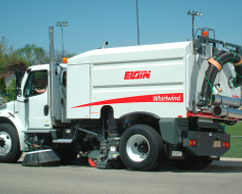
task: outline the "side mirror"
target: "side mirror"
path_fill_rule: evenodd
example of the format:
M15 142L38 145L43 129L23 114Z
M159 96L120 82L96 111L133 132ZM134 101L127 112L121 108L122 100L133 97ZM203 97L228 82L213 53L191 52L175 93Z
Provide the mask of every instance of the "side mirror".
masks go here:
M16 76L16 87L17 89L21 88L21 74L20 70L16 70L15 74Z
M23 96L22 95L22 93L21 89L17 89L16 91L16 95L19 97Z

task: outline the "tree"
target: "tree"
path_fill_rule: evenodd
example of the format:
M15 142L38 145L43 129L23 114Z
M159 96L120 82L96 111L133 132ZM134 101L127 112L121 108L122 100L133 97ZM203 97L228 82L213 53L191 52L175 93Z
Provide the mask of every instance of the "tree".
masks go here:
M9 94L7 97L8 100L10 101L15 100L16 96L16 81L17 80L13 79L9 86L6 88L7 92L7 94Z
M16 62L17 61L16 54L14 51L12 46L10 47L8 47L8 39L7 39L3 36L1 40L0 41L0 72L1 72L10 64L12 64Z
M24 62L27 67L28 67L32 65L47 63L49 62L48 58L49 58L46 54L45 50L41 47L37 47L36 45L32 44L28 44L24 47L19 49L18 48L16 52L18 61Z
M26 65L22 62L17 62L19 63L16 63L12 65L7 66L5 70L3 71L6 73L15 73L15 72L17 69L23 71L21 72L25 72L27 69Z
M65 57L70 58L76 55L77 54L71 53L65 55L67 56Z
M55 57L54 55L55 59L55 62L62 63L63 56L63 52L57 49L55 52ZM64 52L64 57L69 58L70 58L76 55L77 54L73 54L69 53L69 55L65 50Z
M26 69L26 67L28 67L32 65L48 63L50 62L50 58L48 52L41 47L37 47L36 45L32 44L27 44L22 48L18 49L15 51L12 46L8 48L8 39L7 39L3 36L0 40L0 72L4 71L10 73L14 73L16 69ZM55 57L55 62L57 62L61 63L62 61L63 55L62 51L57 50L56 49L54 59ZM64 52L64 56L68 58L69 58L75 55L76 54L68 54L65 50ZM21 67L24 66L24 68Z
M0 90L1 94L6 94L6 88L5 79L3 75L0 79Z

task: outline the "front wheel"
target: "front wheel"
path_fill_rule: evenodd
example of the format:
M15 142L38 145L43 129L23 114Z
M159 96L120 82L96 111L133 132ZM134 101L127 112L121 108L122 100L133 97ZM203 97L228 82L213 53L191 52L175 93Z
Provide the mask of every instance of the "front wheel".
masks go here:
M165 158L164 157L164 151L163 142L161 137L159 133L152 128L146 125L134 125L130 127L123 133L123 134L120 141L119 148L120 155L123 162L126 166L132 169L139 170L152 170L156 168Z
M4 124L0 124L0 162L15 162L21 157L22 153L20 149L19 140L18 134L16 130L12 125L5 123Z

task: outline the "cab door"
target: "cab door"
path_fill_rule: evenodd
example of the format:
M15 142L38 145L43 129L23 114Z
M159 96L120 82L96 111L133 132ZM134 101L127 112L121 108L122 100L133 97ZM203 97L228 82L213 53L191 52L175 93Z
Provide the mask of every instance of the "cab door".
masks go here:
M36 128L40 129L45 128L51 128L50 115L48 103L48 94L47 90L48 84L48 74L47 70L42 70L38 71L31 71L28 76L27 81L24 87L23 94L23 102L26 125L27 128Z

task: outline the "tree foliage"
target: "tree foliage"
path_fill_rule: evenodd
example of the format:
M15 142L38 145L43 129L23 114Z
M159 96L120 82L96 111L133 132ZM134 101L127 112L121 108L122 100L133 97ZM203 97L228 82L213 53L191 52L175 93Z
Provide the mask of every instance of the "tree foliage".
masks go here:
M11 65L17 62L17 56L15 51L14 51L12 46L10 47L8 47L8 39L7 39L3 36L0 40L0 72L4 71L7 66L10 65Z
M23 63L28 67L32 65L49 63L50 60L49 53L46 51L41 47L37 47L36 45L32 44L33 45L28 44L24 46L26 47L21 48L16 51L18 61L19 61ZM57 49L54 53L55 62L57 62L61 63L62 61L63 56L63 52ZM65 50L64 55L65 57L69 58L75 55L76 54L68 54Z
M55 57L54 55L55 61L55 62L62 63L63 55L63 51L61 51L57 49L54 53ZM64 51L64 57L69 58L70 58L76 55L76 54L71 53L67 53L67 51Z
M0 40L0 74L1 72L8 73L14 73L16 69L25 69L26 71L26 68L32 65L49 63L50 60L49 53L41 47L39 47L34 44L27 44L22 48L18 49L15 51L11 45L9 48L8 43L10 41L3 36ZM62 62L63 52L57 49L54 53L55 62L59 62L60 63ZM64 52L64 56L68 58L69 58L75 55L76 54L68 54L65 50Z
M0 90L1 94L6 94L6 89L5 78L2 76L0 79Z
M39 47L34 44L27 44L22 48L15 50L14 51L13 46L8 47L9 40L3 36L0 40L0 73L15 73L16 69L20 70L22 72L22 76L28 67L32 65L49 63L50 59L49 53L41 47ZM10 85L6 88L4 77L0 77L0 89L2 94L10 94L3 99L7 98L7 100L15 100L16 94L16 83L15 79L13 79ZM57 49L54 53L55 62L59 62L60 63L62 62L63 52ZM65 50L64 52L64 56L68 58L69 58L75 55L76 54L68 54Z
M5 69L4 72L7 73L15 73L15 72L17 69L23 71L21 72L25 72L27 69L27 68L25 64L26 63L21 62L19 62L12 65L8 65Z
M28 67L32 65L47 63L48 63L48 58L45 51L42 47L37 47L36 45L32 44L26 44L25 47L19 49L18 48L16 52L18 61L22 62Z
M17 80L13 79L9 86L6 88L7 94L9 94L9 95L5 97L10 101L15 100L16 96L16 81Z

